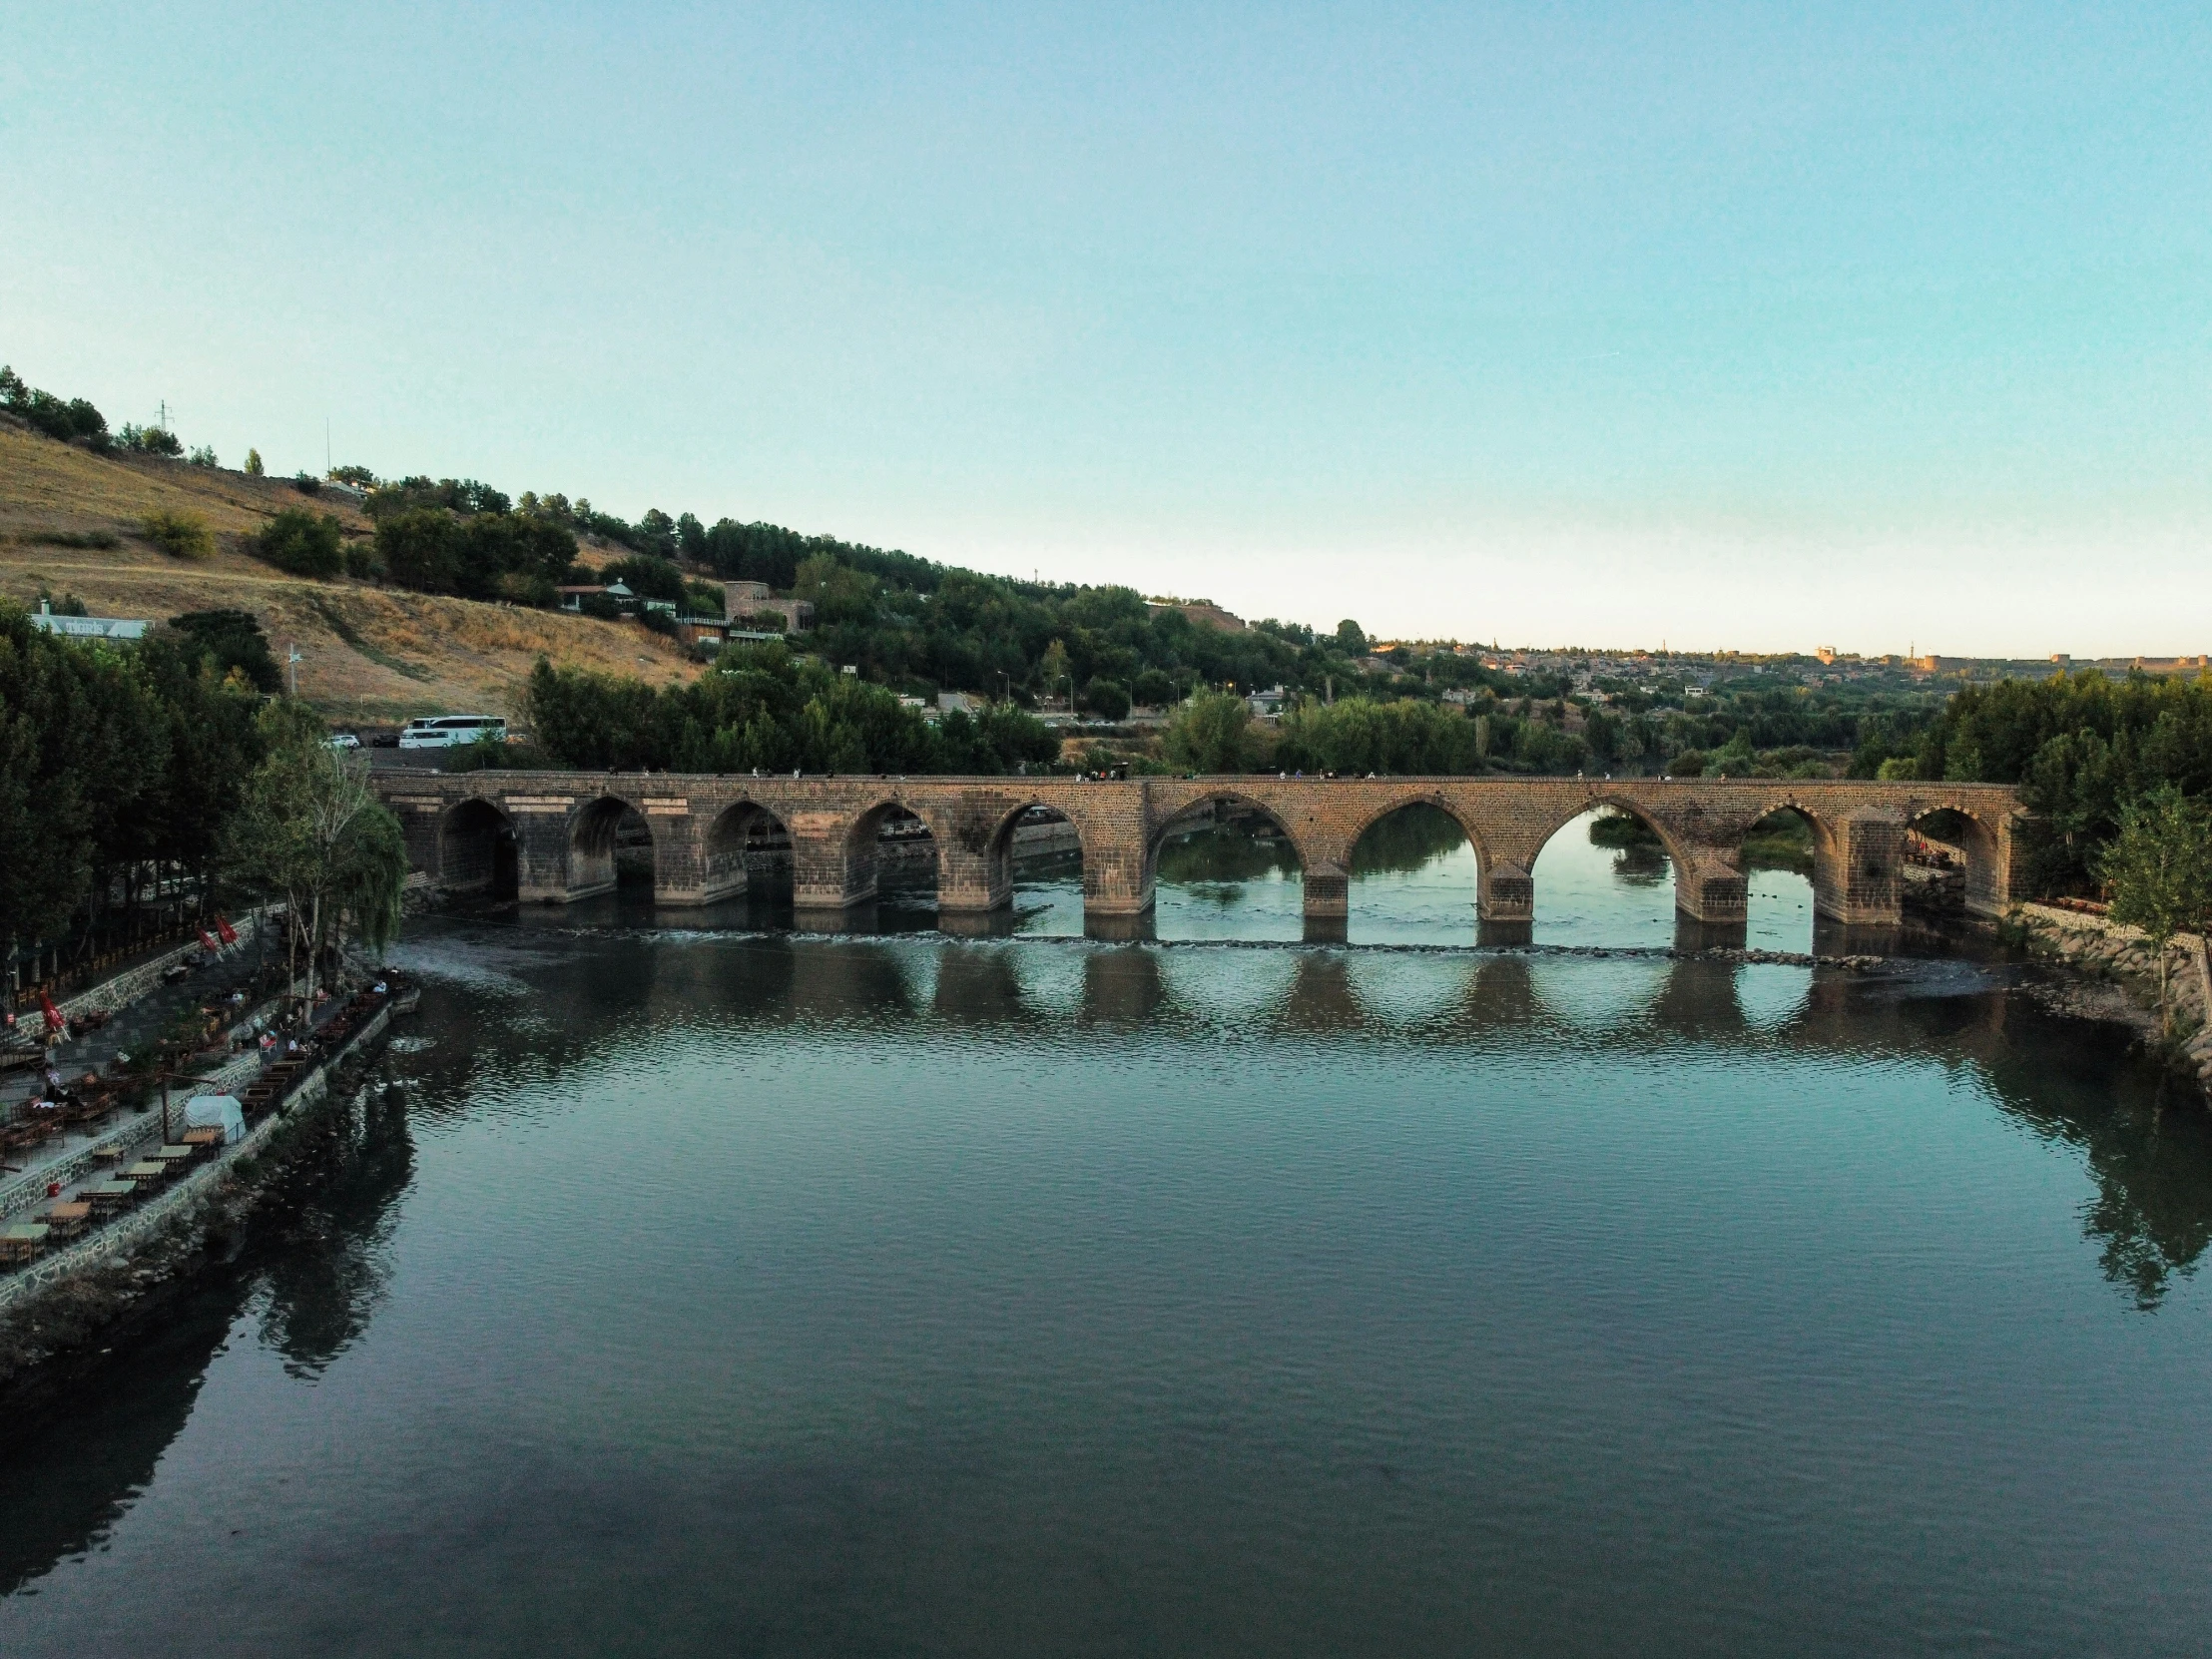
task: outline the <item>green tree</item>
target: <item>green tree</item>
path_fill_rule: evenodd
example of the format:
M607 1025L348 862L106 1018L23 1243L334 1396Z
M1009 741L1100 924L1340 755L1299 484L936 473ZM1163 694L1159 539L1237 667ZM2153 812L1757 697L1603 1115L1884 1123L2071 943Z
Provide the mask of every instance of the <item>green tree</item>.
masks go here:
M1179 770L1204 775L1233 774L1248 769L1254 749L1250 710L1245 700L1230 693L1204 690L1179 707L1163 734L1163 748L1170 765Z
M340 521L329 514L318 515L301 508L287 508L279 512L251 540L252 551L266 562L290 574L320 579L336 577L346 567Z
M1070 680L1070 656L1062 640L1055 637L1047 646L1039 663L1039 684L1042 697L1048 700L1058 695L1062 686Z
M267 756L246 781L227 838L227 864L234 877L265 894L283 897L291 914L292 970L296 976L303 951L310 992L320 977L323 951L355 932L377 950L396 936L408 857L398 823L368 789L364 767L329 747L322 722L302 705L284 699L268 705L259 721Z
M1083 687L1082 700L1084 708L1099 719L1111 722L1120 722L1128 716L1132 702L1129 688L1117 681L1094 677Z
M2123 810L2117 834L2097 857L2096 868L2111 890L2110 916L2113 921L2140 929L2158 960L2161 1031L2171 1037L2168 947L2175 934L2203 928L2212 909L2212 814L2168 783Z
M250 447L247 453L244 469L248 475L256 477L265 476L265 465L259 449Z
M452 593L457 585L461 566L461 543L458 522L450 513L438 509L418 508L378 520L375 533L375 550L391 580L401 586L427 593Z

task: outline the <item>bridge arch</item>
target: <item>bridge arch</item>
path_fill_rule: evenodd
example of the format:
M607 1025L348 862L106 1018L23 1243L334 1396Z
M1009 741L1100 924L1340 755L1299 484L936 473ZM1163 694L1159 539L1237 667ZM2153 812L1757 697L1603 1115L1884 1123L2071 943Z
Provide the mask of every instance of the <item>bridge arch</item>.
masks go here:
M609 792L587 802L577 808L570 821L568 890L573 898L613 889L626 878L653 884L658 846L651 825L637 803Z
M792 880L792 844L790 830L783 819L754 800L743 798L722 808L708 824L702 842L702 889L704 900L713 901L747 892L788 896Z
M448 890L483 892L498 899L516 897L519 879L519 851L514 824L508 814L482 796L472 796L447 807L438 817L436 830L437 882Z
M1672 868L1678 872L1695 861L1677 827L1670 824L1665 814L1652 811L1645 803L1626 792L1595 791L1553 819L1536 832L1527 858L1530 869L1559 831L1606 809L1637 821L1656 837Z
M1438 922L1452 928L1477 926L1482 872L1489 867L1478 830L1449 802L1432 792L1417 792L1400 797L1353 821L1344 852L1347 936L1373 943L1407 937L1395 931L1410 922L1417 930L1410 938L1431 938Z
M1281 853L1287 850L1297 883L1297 901L1286 901L1278 915L1272 906L1249 911L1261 931L1247 936L1270 937L1281 931L1294 938L1306 936L1307 883L1319 870L1339 884L1340 919L1342 868L1319 859L1282 815L1256 794L1228 785L1208 788L1180 800L1173 811L1149 828L1144 844L1142 880L1145 891L1158 894L1163 853L1171 840L1191 838L1223 818L1223 807L1233 807L1264 822L1270 833L1249 838L1252 848L1241 856L1230 838L1217 839L1204 849L1192 848L1197 860L1171 873L1170 886L1188 889L1194 896L1221 881L1254 882L1270 871L1288 876ZM1171 915L1190 906L1170 904ZM1185 861L1171 857L1171 869Z
M1735 838L1736 859L1745 879L1747 941L1768 949L1811 950L1817 915L1845 916L1850 898L1850 860L1846 834L1828 816L1809 807L1798 792L1783 792L1747 808L1745 827ZM1801 852L1794 843L1796 827L1802 826L1809 843Z
M920 884L924 879L933 890L944 886L944 836L940 831L939 815L931 805L913 803L892 792L855 813L845 827L843 854L849 888L854 891L876 891L888 867L902 879L899 884Z
M1036 868L1035 860L1057 859L1060 881L1068 874L1064 860L1073 857L1076 892L1088 895L1090 874L1099 864L1094 852L1095 830L1084 813L1067 802L1032 799L1005 805L980 838L982 879L994 903L1011 903L1026 861ZM1047 914L1045 932L1083 932L1083 916ZM1047 908L1057 913L1062 903L1055 897ZM1034 845L1025 849L1023 836L1029 835Z
M1478 815L1463 810L1462 804L1443 791L1432 787L1419 787L1386 799L1351 821L1346 841L1348 856L1368 833L1384 821L1411 808L1422 807L1431 808L1452 820L1472 849L1478 865L1488 868L1492 860L1483 822Z
M1983 803L1961 793L1945 792L1915 800L1908 809L1904 825L1909 833L1939 843L1946 852L1953 848L1962 865L1962 899L1967 912L1984 916L2001 915L2010 900L2008 864L2010 814L2000 818L1988 813Z
M1599 791L1559 808L1533 838L1526 855L1527 908L1524 935L1556 943L1657 947L1673 943L1676 911L1684 908L1684 889L1696 855L1677 826L1630 793ZM1634 827L1626 835L1601 841L1589 832L1610 813ZM1561 832L1579 828L1584 833L1571 838Z

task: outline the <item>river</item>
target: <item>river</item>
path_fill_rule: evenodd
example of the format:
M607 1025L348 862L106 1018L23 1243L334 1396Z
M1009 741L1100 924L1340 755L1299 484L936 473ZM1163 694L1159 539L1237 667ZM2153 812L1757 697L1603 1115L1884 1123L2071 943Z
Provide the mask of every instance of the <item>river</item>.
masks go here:
M1209 833L1164 858L1157 944L1084 943L1072 869L1025 870L1013 938L953 939L929 931L926 894L891 890L853 934L792 936L755 910L660 914L632 899L419 921L399 951L427 985L423 1010L382 1067L398 1086L344 1117L226 1264L164 1299L9 1414L0 1490L0 1653L663 1654L2200 1653L2212 1621L2212 1332L2200 1264L2212 1232L2212 1132L2106 1029L2045 1012L2011 964L1924 942L1882 971L1673 958L1666 867L1560 835L1539 864L1535 950L1474 950L1469 855L1420 833L1373 851L1355 876L1349 946L1301 946L1296 868L1277 847ZM1804 877L1770 870L1756 879L1751 942L1801 952L1816 942Z

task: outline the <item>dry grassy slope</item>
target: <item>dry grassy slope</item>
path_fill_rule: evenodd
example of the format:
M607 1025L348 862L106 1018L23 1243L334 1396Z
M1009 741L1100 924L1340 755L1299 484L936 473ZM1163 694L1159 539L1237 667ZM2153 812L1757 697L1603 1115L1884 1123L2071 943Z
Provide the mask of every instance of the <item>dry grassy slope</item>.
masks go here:
M238 543L284 506L306 505L335 514L355 534L369 527L356 509L327 493L309 501L285 482L156 459L97 456L0 421L0 594L31 603L42 588L76 594L93 614L161 620L191 610L234 607L255 612L280 655L287 640L299 646L299 692L336 721L386 721L439 712L510 713L514 689L541 652L556 662L671 684L693 677L698 668L674 645L635 626L416 594L349 581L315 582L283 575L238 551ZM218 532L222 550L205 564L183 563L160 552L135 534L145 514L164 509L199 513ZM38 533L105 531L125 538L113 551L40 545Z

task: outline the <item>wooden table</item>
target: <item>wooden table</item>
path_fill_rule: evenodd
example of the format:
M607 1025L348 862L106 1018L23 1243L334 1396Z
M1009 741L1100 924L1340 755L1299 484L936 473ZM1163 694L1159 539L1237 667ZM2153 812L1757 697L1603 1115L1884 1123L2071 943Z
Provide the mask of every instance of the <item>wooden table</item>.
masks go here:
M44 1251L50 1230L45 1223L17 1223L0 1230L0 1263L20 1265L34 1260Z
M158 1160L149 1159L137 1163L122 1172L123 1179L139 1184L141 1189L149 1189L168 1177L171 1172L170 1166Z
M139 1196L139 1187L130 1180L111 1179L89 1184L80 1189L80 1198L92 1205L94 1214L103 1218L113 1216L128 1208Z
M96 1165L111 1166L120 1164L127 1154L124 1148L111 1146L94 1148L90 1156Z
M85 1231L91 1219L92 1206L87 1200L54 1203L44 1213L44 1218L56 1237L62 1239L73 1238Z
M225 1131L218 1127L207 1127L188 1130L180 1139L183 1144L194 1149L212 1151L224 1144Z
M184 1144L165 1144L150 1155L149 1159L173 1166L190 1161L197 1156L197 1148Z

